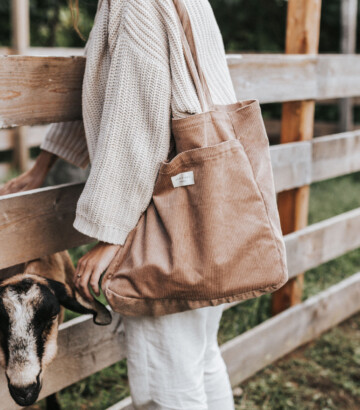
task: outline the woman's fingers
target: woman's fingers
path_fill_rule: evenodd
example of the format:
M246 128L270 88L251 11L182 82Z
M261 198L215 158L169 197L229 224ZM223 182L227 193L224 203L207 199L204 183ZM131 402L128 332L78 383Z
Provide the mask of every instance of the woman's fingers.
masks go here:
M22 187L18 180L10 180L1 187L0 191L0 195L5 195L21 191Z
M80 260L78 264L78 267L75 273L76 277L75 278L75 285L80 294L85 298L90 301L94 299L89 290L88 286L89 280L91 276L93 270L90 264L86 260Z
M5 195L37 188L42 185L42 178L38 173L26 171L26 172L10 180L6 183L0 188L0 195Z
M79 259L75 274L74 280L75 286L83 297L91 301L95 299L94 298L90 291L89 286L93 289L95 295L100 296L100 286L99 284L102 273L106 270L118 251L120 245L116 245L105 243L101 241L80 259Z
M102 273L102 270L98 268L94 270L93 271L90 280L90 285L97 297L98 296L100 295L99 281Z

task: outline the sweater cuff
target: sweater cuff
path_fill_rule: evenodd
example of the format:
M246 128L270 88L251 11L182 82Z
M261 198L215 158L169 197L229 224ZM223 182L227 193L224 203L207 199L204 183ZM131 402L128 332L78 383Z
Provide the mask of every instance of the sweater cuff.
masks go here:
M97 240L117 245L124 245L124 244L129 232L120 230L116 227L108 226L99 226L90 221L83 216L77 213L75 219L73 223L73 227L82 233L92 238L99 239Z
M76 152L66 147L53 142L53 141L46 139L40 144L40 149L48 151L56 155L66 161L74 165L83 169L86 169L89 163L88 151L80 152Z

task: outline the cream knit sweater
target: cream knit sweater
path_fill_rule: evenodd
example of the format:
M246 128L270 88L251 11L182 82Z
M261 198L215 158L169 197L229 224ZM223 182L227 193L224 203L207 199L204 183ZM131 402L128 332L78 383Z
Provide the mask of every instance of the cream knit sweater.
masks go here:
M85 47L86 64L83 82L82 103L83 120L52 124L40 147L55 154L69 162L83 168L91 164L90 172L77 204L74 228L91 237L113 244L124 244L128 234L136 225L140 217L150 202L160 163L167 158L169 148L171 117L178 118L201 112L200 104L183 55L180 33L172 0L99 0L94 24ZM222 37L211 7L208 0L183 0L188 11L200 62L215 104L229 104L237 101L227 65Z

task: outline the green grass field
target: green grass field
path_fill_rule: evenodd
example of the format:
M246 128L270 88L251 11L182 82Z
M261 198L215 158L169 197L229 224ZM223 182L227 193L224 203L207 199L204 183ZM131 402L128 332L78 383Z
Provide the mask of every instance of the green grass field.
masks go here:
M300 348L258 373L235 390L235 398L237 409L319 409L323 410L334 409L358 409L360 401L360 380L358 368L360 364L360 314L354 316L316 340ZM67 410L89 409L96 410L103 410L130 394L127 379L126 359L60 392L59 397L62 407ZM314 223L360 206L360 172L350 175L311 185L309 224ZM270 317L270 307L271 295L264 296L244 302L224 312L219 330L218 339L221 344L255 326ZM358 271L360 267L360 250L356 250L314 269L306 272L303 300L325 289ZM69 250L74 262L95 244L91 244ZM44 409L44 400L31 409ZM68 312L67 319L74 317L72 313Z

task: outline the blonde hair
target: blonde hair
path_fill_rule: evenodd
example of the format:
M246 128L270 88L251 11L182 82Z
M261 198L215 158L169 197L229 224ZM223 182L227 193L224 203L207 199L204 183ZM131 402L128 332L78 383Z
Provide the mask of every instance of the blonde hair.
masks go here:
M79 0L69 0L69 6L70 8L73 25L75 30L78 34L81 39L85 41L86 40L85 38L80 31L78 25L80 12L79 11Z

